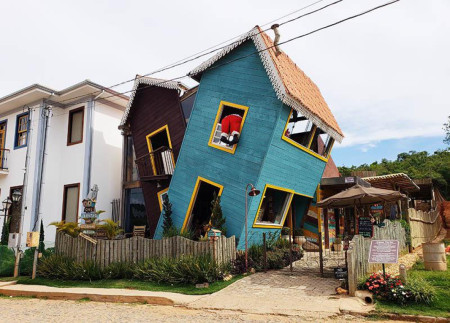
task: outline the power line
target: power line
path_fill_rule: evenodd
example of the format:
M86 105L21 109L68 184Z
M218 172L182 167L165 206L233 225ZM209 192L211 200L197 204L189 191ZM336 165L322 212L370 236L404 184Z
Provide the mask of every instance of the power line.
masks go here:
M207 49L202 51L197 54L192 55L185 59L180 60L175 63L166 66L149 73L136 77L132 79L126 80L106 88L104 89L110 89L136 80L136 78L147 77L151 75L159 73L185 64L198 59L205 56L213 53L225 48L240 41L240 39L223 46L219 47L209 51L205 52ZM325 9L329 7L339 3L344 0L338 0L336 1L317 9L284 22L280 23L279 26L289 23ZM307 8L325 0L319 0L309 5L299 9L294 12L297 12L303 10ZM271 29L272 28L265 28L253 35L255 36ZM85 96L86 95L75 97L61 101L64 102ZM247 33L231 38L231 40L236 38L241 37ZM98 91L90 93L92 95L97 94ZM227 41L218 44L220 45L229 42ZM294 14L293 13L283 16L284 17ZM210 47L209 49L216 47L217 46ZM264 24L267 25L268 23Z
M335 22L331 24L318 28L307 33L305 33L287 40L279 43L278 45L284 44L300 39L320 31L342 23L347 21L364 15L374 11L393 4L401 0L394 0L383 4L346 18ZM211 66L205 69L205 71L214 69L249 57L253 55L257 54L275 47L274 45L261 50L256 51L252 53L234 59L215 66ZM140 88L140 90L149 87L155 86L180 79L186 77L186 75L177 77L159 82L151 85L147 85ZM119 93L118 95L125 94L138 90L131 90ZM106 99L117 95L110 95L101 99Z

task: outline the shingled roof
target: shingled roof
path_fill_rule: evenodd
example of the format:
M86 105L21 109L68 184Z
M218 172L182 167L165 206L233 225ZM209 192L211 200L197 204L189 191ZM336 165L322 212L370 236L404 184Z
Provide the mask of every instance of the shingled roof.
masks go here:
M220 59L229 53L247 40L252 40L258 51L263 64L278 97L282 102L303 114L319 127L328 133L337 141L341 142L344 136L339 126L316 84L290 59L288 55L283 52L277 56L272 39L258 26L257 26L237 40L225 48L190 72L188 75L197 80L201 78L202 73Z

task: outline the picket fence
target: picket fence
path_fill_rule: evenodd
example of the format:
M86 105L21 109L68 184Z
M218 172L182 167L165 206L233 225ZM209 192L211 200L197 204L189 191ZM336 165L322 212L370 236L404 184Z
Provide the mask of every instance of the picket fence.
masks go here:
M198 242L179 236L157 240L149 239L141 237L135 237L119 240L99 240L95 244L81 237L75 238L61 232L56 233L55 249L55 253L61 255L72 258L77 262L93 261L99 264L102 268L112 263L119 262L137 263L147 259L155 257L178 258L184 255L190 255L194 256L206 254L210 254L218 264L228 263L236 259L236 244L234 236L227 238L222 236L216 241Z
M443 225L443 222L438 209L433 211L425 212L411 208L407 210L408 212L411 230L411 237L412 247L416 248L422 244L434 240L439 233Z

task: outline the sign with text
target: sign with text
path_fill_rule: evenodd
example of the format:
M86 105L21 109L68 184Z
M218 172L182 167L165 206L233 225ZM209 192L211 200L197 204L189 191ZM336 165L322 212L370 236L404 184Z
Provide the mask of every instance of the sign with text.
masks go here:
M372 237L373 227L373 225L370 217L359 217L358 222L358 233L364 237Z
M368 263L398 263L399 240L372 240L370 246Z

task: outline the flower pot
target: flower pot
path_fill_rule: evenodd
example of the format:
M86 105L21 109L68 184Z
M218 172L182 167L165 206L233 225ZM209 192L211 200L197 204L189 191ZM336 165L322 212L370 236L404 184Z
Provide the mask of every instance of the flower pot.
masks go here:
M306 239L305 236L294 236L294 243L296 243L301 248L304 243L306 243Z

